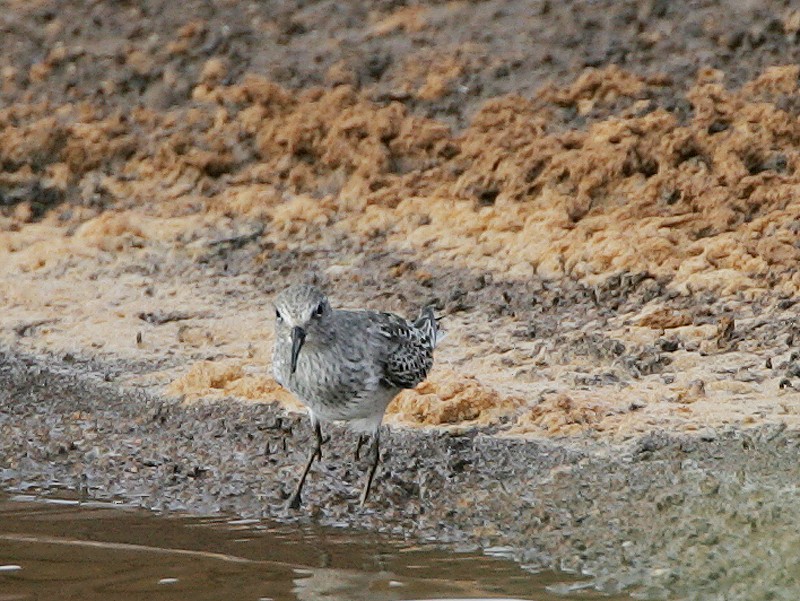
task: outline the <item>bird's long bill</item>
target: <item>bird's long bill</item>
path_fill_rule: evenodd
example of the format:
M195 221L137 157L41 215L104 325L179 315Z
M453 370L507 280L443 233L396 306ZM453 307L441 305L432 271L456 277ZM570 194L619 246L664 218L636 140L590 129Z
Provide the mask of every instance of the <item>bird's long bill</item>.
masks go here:
M291 355L291 373L294 374L296 370L298 356L304 342L306 334L302 328L298 327L293 327L291 333L292 346Z

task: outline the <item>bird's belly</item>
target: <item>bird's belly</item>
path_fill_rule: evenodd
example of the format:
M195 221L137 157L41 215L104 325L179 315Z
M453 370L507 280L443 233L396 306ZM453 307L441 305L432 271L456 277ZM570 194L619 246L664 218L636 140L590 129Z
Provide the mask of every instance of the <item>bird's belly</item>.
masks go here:
M376 418L381 418L389 403L399 391L395 389L388 389L381 387L372 390L354 389L347 387L335 387L305 386L301 384L293 389L300 399L313 413L316 417L324 421L349 421Z
M360 359L356 361L350 359L347 354L335 348L336 352L318 353L304 347L299 357L295 373L288 375L287 387L305 404L316 418L325 421L343 421L352 422L362 420L379 423L389 403L400 390L387 387L381 383L378 369L373 365Z

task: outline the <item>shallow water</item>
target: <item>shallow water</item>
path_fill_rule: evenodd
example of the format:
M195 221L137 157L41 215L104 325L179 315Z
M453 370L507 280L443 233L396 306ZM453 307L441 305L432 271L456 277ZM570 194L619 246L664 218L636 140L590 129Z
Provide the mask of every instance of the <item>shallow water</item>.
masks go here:
M0 601L43 599L121 600L236 599L284 601L314 599L338 600L485 599L590 599L595 596L584 591L570 596L557 593L584 588L566 575L528 573L511 561L474 552L453 552L378 535L218 518L165 516L111 503L82 502L61 498L4 495L0 497Z

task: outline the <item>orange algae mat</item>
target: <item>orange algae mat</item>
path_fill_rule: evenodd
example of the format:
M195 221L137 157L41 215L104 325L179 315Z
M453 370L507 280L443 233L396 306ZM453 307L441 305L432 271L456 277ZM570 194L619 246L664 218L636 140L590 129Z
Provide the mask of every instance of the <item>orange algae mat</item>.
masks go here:
M624 437L655 428L690 430L797 420L792 368L793 298L799 291L797 231L800 227L800 119L783 105L798 92L798 66L773 67L740 88L727 88L721 71L703 70L685 96L693 112L684 120L650 100L670 84L666 78L638 76L615 67L586 71L567 87L545 86L532 100L512 95L489 100L458 133L441 121L413 114L400 102L377 103L349 84L292 91L253 74L230 86L222 83L225 65L212 58L193 87L191 104L162 111L141 107L125 112L85 100L71 104L17 102L0 110L0 186L12 200L0 221L0 264L3 343L37 351L95 356L110 361L149 363L150 368L121 375L121 382L161 387L188 400L227 396L292 404L270 379L271 292L311 271L330 284L337 303L409 312L424 301L415 291L474 281L506 282L512 292L538 282L587 291L598 306L622 288L615 311L588 313L567 293L561 313L541 315L559 323L539 334L529 307L497 312L482 295L460 307L452 295L442 300L446 337L430 381L402 395L390 408L392 423L411 425L499 424L508 435L590 434ZM235 252L240 244L254 247L234 275L217 251ZM627 303L627 284L634 293L649 282L655 288L638 302ZM583 118L583 127L564 127L563 111Z

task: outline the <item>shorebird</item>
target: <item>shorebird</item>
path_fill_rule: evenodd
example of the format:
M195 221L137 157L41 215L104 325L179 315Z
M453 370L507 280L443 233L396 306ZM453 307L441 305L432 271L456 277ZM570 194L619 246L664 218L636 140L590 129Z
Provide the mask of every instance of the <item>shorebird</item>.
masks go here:
M273 356L273 372L276 380L300 399L307 408L316 440L295 490L287 506L294 509L300 507L302 486L315 459L321 460L323 440L320 422L342 421L359 434L355 455L356 459L368 435L372 438L370 469L360 499L361 507L366 503L379 461L379 430L387 406L402 389L412 388L425 379L433 363L433 351L441 337L432 307L425 307L416 320L410 321L391 313L362 310L340 310L332 308L326 296L317 288L309 285L295 285L281 292L275 299L276 320Z

